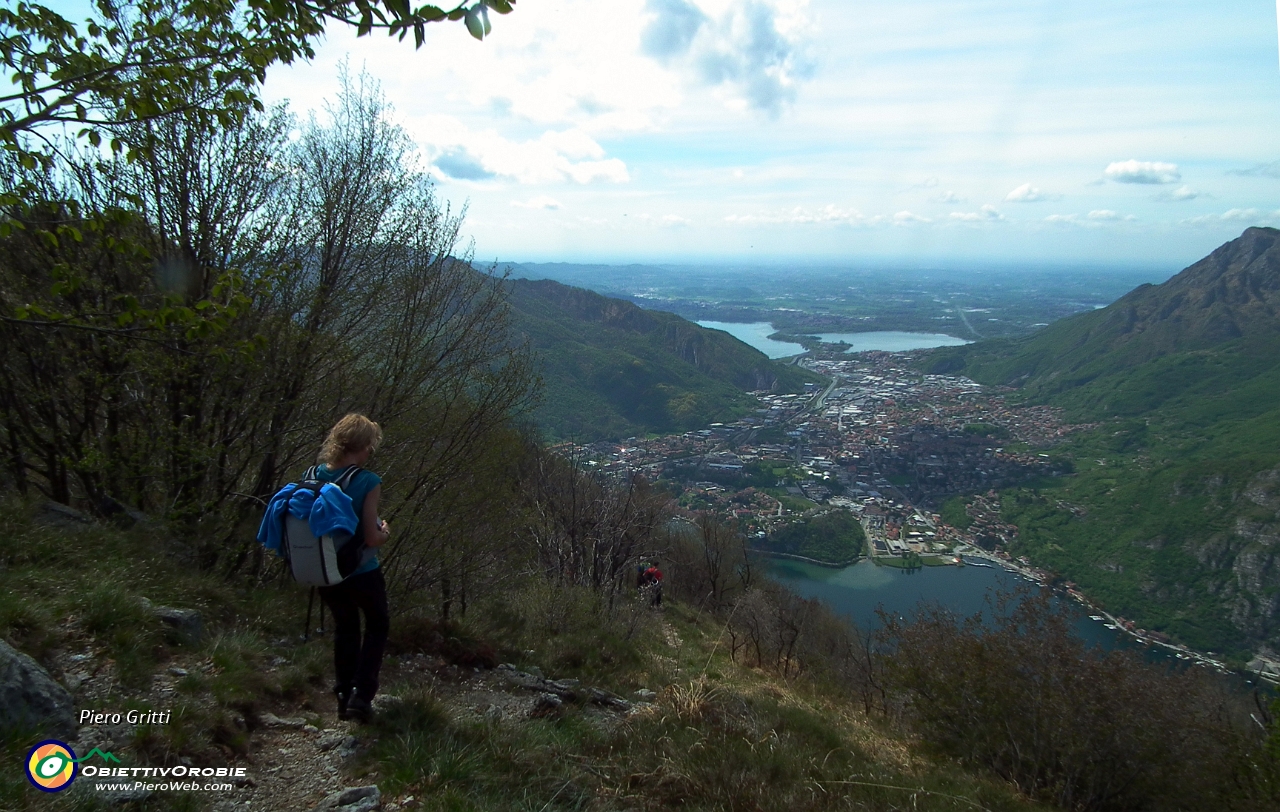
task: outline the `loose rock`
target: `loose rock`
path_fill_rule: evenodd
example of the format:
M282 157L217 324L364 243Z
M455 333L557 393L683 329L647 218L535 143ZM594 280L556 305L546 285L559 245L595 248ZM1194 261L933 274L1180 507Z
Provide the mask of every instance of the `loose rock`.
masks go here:
M590 688L588 691L590 700L594 703L622 711L626 711L630 709L631 703L609 692L596 688Z
M357 739L353 736L346 736L342 742L338 752L339 756L344 759L350 758L356 754L359 743Z
M258 718L259 722L264 726L270 728L301 729L307 724L306 720L300 717L278 717L270 713L261 713Z
M199 645L203 636L203 622L202 617L198 611L191 609L184 609L162 606L150 607L154 615L171 629L172 634L183 644L194 646Z
M150 517L130 506L108 496L104 496L98 505L98 509L103 516L108 518L113 523L123 528L129 528L139 524L147 524L151 522Z
M349 788L330 794L315 807L315 812L373 812L382 808L380 789L375 785Z
M541 717L558 715L562 709L564 704L560 697L552 693L542 693L535 702L533 707L530 711L529 715L533 717Z
M74 528L92 524L93 518L89 515L65 505L54 502L44 502L40 506L34 518L36 522L53 526Z
M56 682L48 672L30 657L12 648L8 643L0 639L0 728L33 728L54 735L70 737L77 728L73 696Z
M544 690L545 680L532 674L520 671L507 671L505 670L500 673L504 679L510 683L520 687L536 690Z

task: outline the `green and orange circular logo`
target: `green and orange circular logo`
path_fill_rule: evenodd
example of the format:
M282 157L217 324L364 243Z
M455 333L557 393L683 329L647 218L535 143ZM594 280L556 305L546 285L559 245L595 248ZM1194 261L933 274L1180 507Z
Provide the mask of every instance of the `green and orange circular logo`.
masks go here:
M69 746L59 740L45 740L30 750L26 764L27 777L35 787L46 792L59 792L71 784L77 772L77 766L74 753Z

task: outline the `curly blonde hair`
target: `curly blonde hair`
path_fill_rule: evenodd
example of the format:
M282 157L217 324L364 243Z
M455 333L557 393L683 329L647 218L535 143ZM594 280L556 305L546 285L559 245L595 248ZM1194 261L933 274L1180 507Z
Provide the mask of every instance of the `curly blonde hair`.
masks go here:
M379 424L359 413L350 413L338 421L329 431L318 456L318 461L332 467L339 465L347 454L361 451L365 449L376 450L382 439L382 431Z

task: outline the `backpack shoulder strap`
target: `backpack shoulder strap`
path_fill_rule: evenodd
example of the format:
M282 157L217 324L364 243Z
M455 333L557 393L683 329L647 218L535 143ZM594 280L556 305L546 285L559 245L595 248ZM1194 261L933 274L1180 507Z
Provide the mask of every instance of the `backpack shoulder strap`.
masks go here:
M333 482L344 492L351 482L363 469L355 465L351 465Z

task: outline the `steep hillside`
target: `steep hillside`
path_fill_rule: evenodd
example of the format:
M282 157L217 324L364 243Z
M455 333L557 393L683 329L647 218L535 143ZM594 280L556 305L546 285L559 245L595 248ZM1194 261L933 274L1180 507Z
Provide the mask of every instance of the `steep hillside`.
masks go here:
M734 419L755 408L750 390L799 391L813 376L801 369L771 361L762 353L723 332L705 329L670 313L644 310L633 304L548 280L513 280L509 286L517 333L527 338L541 359L545 400L534 418L552 437L590 440L701 428L712 421Z
M1280 340L1280 230L1250 227L1239 238L1224 245L1161 285L1141 285L1106 308L1063 319L1028 338L978 343L939 351L931 362L934 370L961 370L981 381L1022 387L1028 395L1042 397L1071 393L1068 404L1088 412L1142 412L1200 382L1205 375L1220 376L1224 371L1206 357L1224 353L1232 358L1255 357L1264 362L1242 371L1247 379L1264 370ZM1134 377L1154 385L1149 397L1128 403L1136 394ZM1181 359L1179 364L1150 365L1171 355Z
M1205 649L1243 653L1280 649L1280 315L1280 230L1252 228L1161 285L1143 285L1104 309L1065 319L1024 340L983 343L940 351L929 362L931 369L957 371L985 383L1017 386L1027 399L1062 406L1077 420L1099 422L1101 428L1072 442L1077 475L1010 495L1004 509L1023 528L1019 551L1075 580L1116 611Z

